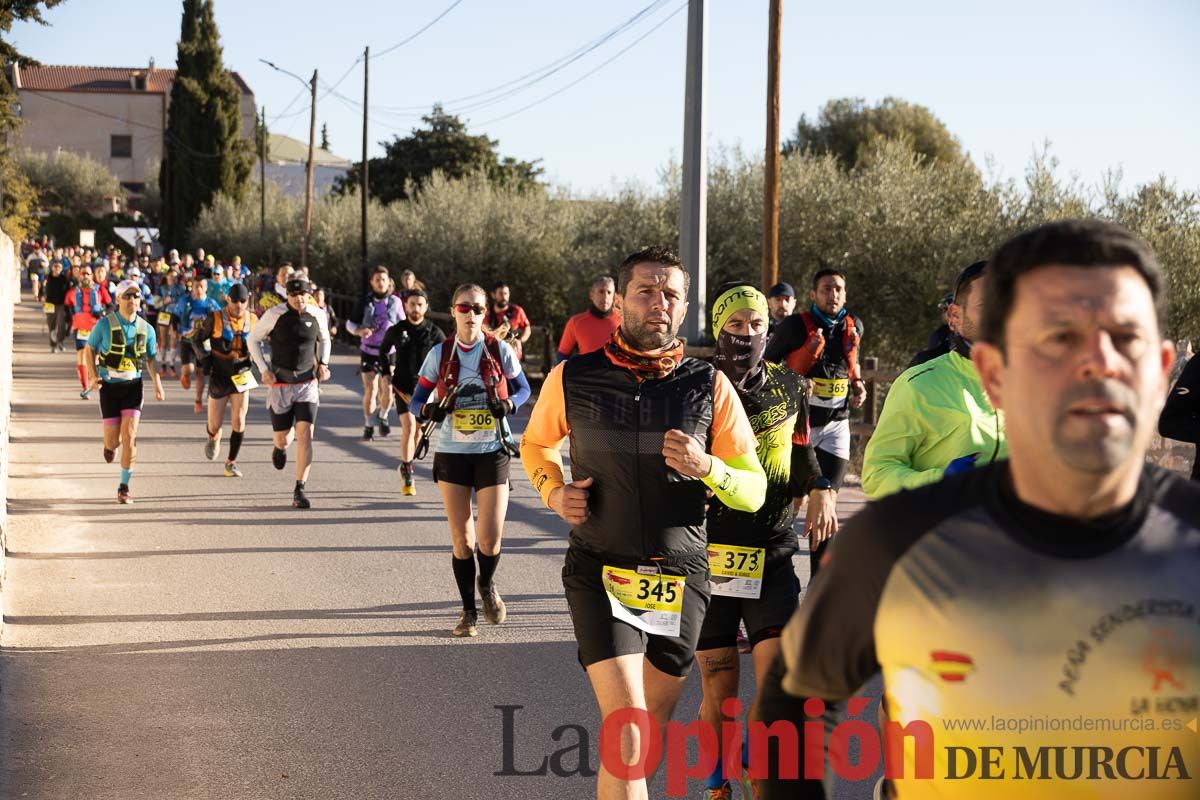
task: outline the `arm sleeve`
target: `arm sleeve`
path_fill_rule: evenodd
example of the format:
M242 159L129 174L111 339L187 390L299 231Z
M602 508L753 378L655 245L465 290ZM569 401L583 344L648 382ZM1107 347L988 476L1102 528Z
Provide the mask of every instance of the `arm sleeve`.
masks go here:
M560 361L569 357L577 346L577 342L575 332L575 318L571 317L567 321L563 329L559 344L557 350Z
M866 446L861 486L868 498L875 499L906 489L916 488L940 480L945 470L941 467L919 471L913 467L914 456L920 444L933 432L928 429L925 413L919 396L909 380L900 380L892 384L877 425Z
M805 496L808 492L808 486L810 481L823 475L814 449L811 444L798 445L793 443L791 452L790 475L790 484L792 496L798 498Z
M262 315L247 337L247 348L251 357L261 374L270 371L270 366L267 362L263 353L262 343L270 334L279 316L272 307Z
M1169 394L1160 418L1158 428L1161 436L1179 441L1196 443L1200 441L1200 359L1194 356L1185 366L1176 383Z
M505 376L511 383L510 390L510 399L513 403L515 408L519 408L531 397L531 388L512 347L505 342L501 342L500 347L502 366Z
M719 371L714 375L713 396L713 422L711 428L711 444L712 470L702 480L721 502L732 509L749 512L757 511L765 500L767 479L756 453L757 441L741 402L728 378Z
M565 484L562 457L560 450L563 442L570 433L566 417L563 387L564 365L560 364L553 368L546 378L522 438L520 449L521 459L531 483L548 507L551 491Z
M318 362L328 365L331 357L331 341L328 324L328 318L324 311L315 305L308 305L309 313L316 318L318 326L317 353Z

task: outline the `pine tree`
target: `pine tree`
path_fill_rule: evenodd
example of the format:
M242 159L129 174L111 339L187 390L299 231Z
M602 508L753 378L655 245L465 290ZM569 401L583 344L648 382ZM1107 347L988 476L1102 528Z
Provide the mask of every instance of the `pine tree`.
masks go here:
M172 87L164 152L159 181L163 202L161 225L163 242L174 247L190 247L189 233L202 208L219 192L239 198L244 191L253 165L252 143L240 137L240 91L223 65L221 45L213 10L213 0L183 0L183 16L177 54L177 75Z
M321 132L320 149L328 151L330 148L330 142L328 134L327 123L322 124Z

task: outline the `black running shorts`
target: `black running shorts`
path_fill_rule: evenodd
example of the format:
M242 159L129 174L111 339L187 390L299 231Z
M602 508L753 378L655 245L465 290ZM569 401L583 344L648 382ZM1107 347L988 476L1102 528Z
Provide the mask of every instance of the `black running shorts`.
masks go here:
M601 574L604 566L630 567L625 564L605 564L601 558L571 546L567 552L562 579L578 646L578 658L583 667L622 655L642 653L655 668L667 674L680 677L686 676L694 663L696 647L710 599L710 585L706 557L701 553L677 567L662 567L665 574L685 575L683 610L680 635L676 637L653 635L613 618L609 599L603 587Z
M510 456L502 450L490 453L479 454L435 453L433 465L433 476L435 481L472 487L477 491L486 488L508 483L510 468Z
M367 374L387 375L390 374L390 367L386 356L378 355L372 355L368 353L360 351L360 373Z
M762 590L759 599L745 599L714 595L704 620L697 649L701 651L735 646L740 622L744 620L748 637L752 647L762 641L778 637L798 606L800 593L800 584L793 567L791 556L794 550L790 548L784 550L768 551L764 568Z
M140 412L143 405L143 382L140 378L135 380L115 382L102 382L99 391L99 400L102 419L108 420L131 416L134 411Z
M316 403L302 402L294 402L288 410L282 413L277 412L273 409L269 409L273 432L284 432L292 429L297 422L306 422L315 425L319 407Z

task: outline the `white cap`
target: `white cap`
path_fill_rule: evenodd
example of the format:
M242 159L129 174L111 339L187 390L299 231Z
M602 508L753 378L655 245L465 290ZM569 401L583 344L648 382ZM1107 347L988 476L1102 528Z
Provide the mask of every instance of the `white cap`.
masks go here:
M128 291L132 289L138 292L139 296L141 296L141 287L134 281L126 279L120 282L117 287L116 294L118 298L124 295Z

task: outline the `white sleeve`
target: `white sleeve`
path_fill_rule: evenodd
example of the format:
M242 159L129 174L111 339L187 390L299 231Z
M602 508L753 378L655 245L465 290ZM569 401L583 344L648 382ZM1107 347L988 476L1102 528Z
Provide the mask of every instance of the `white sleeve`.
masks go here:
M308 311L316 318L318 326L317 356L319 363L328 365L331 357L331 340L328 325L328 314L318 306L314 304L307 306Z
M277 304L266 311L259 319L247 338L247 346L251 357L261 374L271 370L263 353L262 343L270 334L277 320L283 313L280 309L286 309L286 304Z

